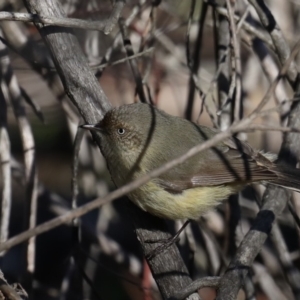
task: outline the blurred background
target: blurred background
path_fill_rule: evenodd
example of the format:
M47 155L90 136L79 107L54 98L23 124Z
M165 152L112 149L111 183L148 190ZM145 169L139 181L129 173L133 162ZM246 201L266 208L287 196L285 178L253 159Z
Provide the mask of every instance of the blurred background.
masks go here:
M78 112L66 95L47 48L33 24L13 21L0 21L1 86L3 96L1 124L7 126L11 180L9 184L4 180L4 168L0 174L1 201L11 193L8 234L12 236L24 230L29 178L25 175L30 157L26 156L26 135L22 129L29 128L35 150L36 172L37 212L37 225L66 212L72 207L72 174L73 144L78 125L83 123ZM222 59L217 45L222 38L219 30L227 11L216 2L166 0L160 1L133 1L127 0L120 14L125 20L134 55L134 60L142 77L147 100L170 114L189 118L195 122L224 129L233 121L230 100L223 101L221 85L227 80L229 93L233 70L230 54L233 45L225 45L226 55ZM80 223L80 248L73 250L74 230L70 223L37 237L31 267L23 244L1 253L0 268L8 281L21 283L32 299L160 299L159 293L135 236L133 224L120 203L127 199L119 199L83 216ZM259 210L254 199L262 195L264 186L248 187L238 198L239 207L232 211L228 202L189 226L179 242L180 249L193 278L222 273ZM241 105L239 117L246 116L256 108L280 70L278 55L270 43L270 37L261 24L254 8L245 0L231 1L238 20L238 48L240 57ZM123 43L118 23L108 35L98 31L73 29L90 65L112 105L116 106L137 101L136 84ZM292 289L272 240L268 240L252 268L250 276L254 287L256 299L295 299ZM79 191L78 206L103 195L114 189L104 160L88 132L81 143L78 179ZM291 47L299 39L299 2L291 0L265 1ZM60 0L67 17L91 20L108 19L118 1L98 0ZM265 108L270 110L254 121L259 124L284 125L293 94L288 82L282 80ZM299 229L287 210L278 222L294 267L299 267ZM241 139L246 140L255 148L277 153L282 143L282 132L261 131L238 135ZM27 12L21 0L1 0L0 11L13 12ZM215 299L214 289L202 289L202 299ZM4 79L8 71L13 79L19 98ZM169 222L170 230L175 233L182 223ZM239 299L251 299L242 290ZM294 201L296 211L300 212L299 201ZM1 149L2 163L5 155ZM8 238L3 234L2 243ZM219 75L224 71L224 79ZM187 109L192 102L192 110Z

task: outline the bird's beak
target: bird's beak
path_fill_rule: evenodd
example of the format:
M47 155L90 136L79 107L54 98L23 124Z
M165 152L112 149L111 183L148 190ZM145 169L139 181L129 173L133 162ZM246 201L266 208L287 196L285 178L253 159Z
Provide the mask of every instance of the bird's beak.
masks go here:
M98 131L103 132L103 129L98 126L96 125L98 124L89 125L91 124L83 124L85 125L81 125L78 127L85 129L93 131Z

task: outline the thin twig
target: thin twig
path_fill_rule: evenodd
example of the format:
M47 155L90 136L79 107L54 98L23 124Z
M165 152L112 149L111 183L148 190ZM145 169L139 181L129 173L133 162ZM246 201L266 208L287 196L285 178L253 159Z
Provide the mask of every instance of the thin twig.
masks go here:
M109 18L109 20L105 21L106 23L103 30L105 34L109 34L111 32L115 25L117 23L123 8L125 4L125 0L116 0L115 2L114 0L114 5L113 10Z
M215 74L213 79L210 82L207 92L202 95L202 99L203 103L206 103L206 101L205 101L207 97L213 90L213 88L217 80L225 65L226 64L220 64L219 63L218 68ZM238 24L236 32L239 33L241 26L245 21L246 14L245 12L241 19L240 17ZM215 120L214 116L213 116L208 107L206 107L207 111L210 116L215 128L219 127ZM227 105L226 101L225 103L223 103L222 107L218 109L217 114L217 115L221 115L225 106ZM225 60L229 52L229 48L226 48L225 53L224 51L223 56L220 60L221 61ZM198 119L198 121L202 113L203 109L201 109Z
M190 41L189 39L190 31L193 15L194 14L196 1L192 1L191 4L190 12L187 31L186 38L186 49L187 65L190 71L189 85L189 89L186 109L185 112L185 116L188 120L192 120L193 105L194 107L195 90L197 89L201 100L203 93L198 83L198 70L200 66L201 51L201 47L203 40L204 24L207 11L207 4L204 2L201 8L201 13L199 14L198 27L198 32L196 41L193 53L193 58L191 58L190 49Z
M290 53L290 49L275 19L264 2L264 0L249 0L255 9L262 23L265 28L269 33L271 37L277 53L280 61L282 65L284 64L287 59L291 57ZM294 60L292 60L288 69L287 73L287 77L293 88L298 74L297 68Z
M122 36L121 32L118 32L115 36L112 45L107 49L105 54L101 61L101 65L109 62L114 49L118 47L118 46L121 42ZM128 18L125 21L125 25L128 27L133 21L136 16L141 12L142 8L146 1L147 0L140 0L139 3L132 8L132 11ZM100 77L102 73L103 70L99 70L96 74L97 77Z
M232 82L234 82L234 88L235 94L233 120L236 121L240 119L242 106L241 105L241 100L242 102L241 96L242 92L241 73L241 68L240 51L239 44L237 38L237 32L234 17L233 9L232 9L230 0L226 0L226 2L229 18L230 30L231 36L232 52L231 54L233 62L232 63L233 69L232 67L233 77ZM233 95L231 96L229 91L229 98L233 99L232 98Z
M259 38L264 41L272 50L274 47L272 40L273 39L271 39L263 33L255 28L254 26L246 21L242 23L242 28L248 32ZM212 2L209 0L204 0L209 4L213 6L217 11L220 15L222 15L226 17L228 17L228 13L227 9L217 5L215 1L213 2ZM235 21L239 21L240 19L240 17L236 15L234 17Z
M300 39L295 45L289 56L283 65L279 73L269 88L265 97L264 97L260 103L253 111L250 115L251 117L253 116L255 117L268 102L273 94L278 83L284 76L289 69L290 63L292 63L294 60L300 49Z
M22 300L22 298L8 283L4 277L4 275L0 268L0 295L1 297L1 293L5 298L3 299L16 300Z
M129 62L136 84L136 90L141 102L146 103L147 103L146 97L144 91L142 78L140 72L138 68L137 61L134 59L130 59ZM119 21L121 33L122 33L123 41L126 52L128 57L133 56L135 55L132 46L129 36L127 28L124 20L121 18Z
M5 242L8 238L9 234L9 224L12 201L11 172L11 168L10 145L10 141L7 129L7 107L3 92L0 87L0 152L2 175L3 179L2 198L0 220L0 244ZM3 251L0 256L5 255ZM0 80L0 86L3 84ZM0 49L1 51L1 44ZM0 75L1 78L1 72Z
M253 266L254 273L260 287L268 299L277 300L286 300L290 299L285 296L281 289L278 285L274 280L270 273L268 271L262 264L255 262Z
M0 12L0 22L5 20L10 21L18 21L34 23L40 23L45 25L49 25L67 27L89 30L93 30L102 31L106 34L109 34L115 25L119 17L121 12L124 5L124 1L117 1L112 13L109 19L102 21L83 20L79 19L71 18L62 18L46 16L42 16L35 14L24 13L14 12Z
M3 21L5 20L10 21L18 21L34 23L40 23L46 25L52 25L56 26L69 27L83 29L103 31L106 26L106 21L97 21L83 20L71 18L59 18L47 16L40 16L36 14L23 13L15 12L5 12L1 11L0 14L0 20Z
M156 30L157 24L157 6L155 2L152 2L152 4L149 21L150 23L150 27L148 36L146 40L142 43L141 42L140 50L143 49L148 43L148 47L153 48L156 41L154 35ZM146 62L144 69L144 75L142 80L146 87L149 101L153 106L155 101L156 100L152 99L151 91L148 82L150 76L153 69L154 53L154 51L152 51L150 57L149 57L145 60ZM158 90L158 87L160 82L159 78L156 78L156 86ZM145 31L147 27L148 29L148 26L146 26ZM157 96L156 94L155 97Z
M276 63L272 57L264 43L260 40L260 39L256 38L252 41L252 46L255 53L258 57L260 59L261 65L262 68L265 74L269 81L270 82L272 82L278 74L279 71ZM288 97L284 84L284 82L280 81L274 93L277 104L281 103L288 98ZM289 102L281 105L280 114L282 123L284 118L287 114L290 108Z
M77 202L78 192L79 194L78 187L78 182L77 180L78 172L79 156L80 146L84 136L84 131L79 129L78 127L74 141L73 151L72 172L72 184L71 182L72 190L72 209L76 209L78 206ZM79 232L79 219L75 217L72 221L73 229L73 239L77 240L72 242L74 246L77 242L80 242L80 237L78 236ZM77 260L74 257L75 261Z
M300 129L299 128L287 127L274 125L256 124L251 124L244 130L242 131L247 132L249 132L257 130L262 131L274 131L286 133L289 132L300 133Z
M271 54L270 51L264 41L257 37L252 38L252 48L259 59L261 64L262 69L264 72L270 83L273 81L278 74L279 70L278 66ZM275 99L278 105L284 101L288 98L285 86L283 81L280 81L275 91ZM281 105L280 110L281 122L283 123L286 118L288 111L289 113L290 105L288 102L283 105ZM250 5L245 4L243 9L245 10L244 15L248 14L247 15L247 21L254 26L256 23L252 16L252 15L249 11Z
M45 123L45 119L43 114L41 110L39 105L32 99L31 98L27 93L21 86L20 88L21 94L23 98L26 102L33 110L33 111L37 117L41 122Z
M17 119L21 136L23 148L25 165L26 190L25 205L25 228L32 228L36 226L37 203L37 176L35 162L35 147L34 140L30 124L26 116L24 104L22 102L22 94L16 77L13 72L5 45L1 41L0 46L2 49L1 66L1 70L6 86L7 86L14 113ZM26 253L27 259L27 269L29 273L33 273L35 268L35 239L33 236L29 241Z
M216 34L217 34L216 40L217 48L217 67L221 69L219 73L217 78L218 88L218 109L222 111L222 115L218 114L219 118L218 118L220 130L226 130L232 123L231 113L232 109L232 103L229 98L230 80L230 62L229 64L230 51L229 47L230 43L230 27L227 18L221 15L215 13L215 24L218 19L218 25L214 24Z
M215 236L207 225L203 222L202 224L201 222L201 229L204 235L204 239L207 244L208 239L209 240L210 240L214 247L214 251L215 251L218 253L220 262L218 268L213 274L217 274L221 273L218 271L221 270L222 267L227 265L228 264L228 260L223 250L217 240ZM213 262L216 263L216 261Z

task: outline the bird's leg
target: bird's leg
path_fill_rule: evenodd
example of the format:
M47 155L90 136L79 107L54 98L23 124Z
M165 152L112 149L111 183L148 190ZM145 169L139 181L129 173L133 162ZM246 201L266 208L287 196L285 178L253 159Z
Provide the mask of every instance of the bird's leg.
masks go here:
M151 251L146 257L149 261L151 259L160 253L166 250L167 249L179 240L179 236L186 227L189 224L190 220L187 220L174 236L166 239L162 239L154 241L147 241L147 243L161 243L161 245L160 245Z

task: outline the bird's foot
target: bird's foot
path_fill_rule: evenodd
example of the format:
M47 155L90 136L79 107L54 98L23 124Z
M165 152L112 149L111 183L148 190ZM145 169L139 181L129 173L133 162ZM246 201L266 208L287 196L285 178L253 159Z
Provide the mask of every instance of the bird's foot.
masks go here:
M150 260L159 254L165 251L166 250L179 240L179 235L177 235L177 234L172 237L164 239L162 239L154 241L148 241L148 243L160 243L162 244L155 248L150 252L150 253L146 255L146 259L149 260Z
M161 245L157 247L149 253L146 257L149 260L168 249L170 247L179 240L179 236L181 233L189 223L191 221L187 220L179 230L174 236L166 239L154 240L156 241L150 240L146 241L146 243L161 243Z

